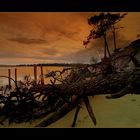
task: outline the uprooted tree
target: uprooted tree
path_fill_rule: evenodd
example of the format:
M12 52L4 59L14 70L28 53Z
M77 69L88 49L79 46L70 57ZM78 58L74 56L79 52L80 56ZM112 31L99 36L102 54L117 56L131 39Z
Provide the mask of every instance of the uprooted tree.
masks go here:
M72 126L75 126L76 118L80 108L79 104L82 99L84 101L90 116L94 124L96 125L96 119L92 109L88 100L88 96L99 95L108 95L105 97L109 99L114 98L119 98L127 94L139 94L140 88L140 62L139 64L140 56L139 57L140 49L140 40L136 40L126 47L122 51L118 52L114 55L111 55L111 65L115 65L114 66L116 70L115 71L111 71L107 70L108 64L103 62L98 63L88 66L90 65L76 69L72 69L69 76L66 79L62 84L54 84L54 93L60 97L61 107L55 111L54 112L51 116L37 126L38 127L44 127L49 125L65 115L74 108L77 107L77 109L75 113L75 117ZM128 65L132 63L132 66ZM92 68L92 70L88 69Z
M73 122L72 127L76 126L75 125L78 113L80 110L80 102L84 101L87 109L92 120L96 126L97 121L93 109L90 104L88 97L98 95L106 95L106 98L111 99L119 98L127 94L140 94L140 39L134 41L129 45L125 47L121 50L113 54L110 54L109 61L105 59L101 62L90 65L85 65L78 67L65 68L61 71L53 71L43 76L47 78L51 78L50 83L46 85L42 85L38 82L39 83L34 83L34 81L28 81L17 83L15 81L15 89L12 91L10 91L10 94L6 96L2 95L0 97L0 103L3 104L0 114L3 118L0 123L4 125L2 120L9 119L9 123L13 122L20 122L27 121L46 116L49 116L35 127L46 127L56 121L65 116L69 112L76 107L77 108L75 113ZM6 91L2 94L6 94Z

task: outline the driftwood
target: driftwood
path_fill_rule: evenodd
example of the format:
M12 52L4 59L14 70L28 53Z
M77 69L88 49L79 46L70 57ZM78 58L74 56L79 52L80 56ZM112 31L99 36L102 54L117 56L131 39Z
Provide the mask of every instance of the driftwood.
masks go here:
M16 84L16 89L10 92L10 95L6 97L2 94L0 98L0 103L4 103L4 107L1 110L1 116L5 116L5 118L9 118L9 123L13 122L20 122L32 120L37 118L42 117L49 115L46 120L34 127L46 127L56 121L65 116L69 112L76 107L77 107L72 125L73 128L75 126L77 117L80 110L80 103L82 99L84 101L90 117L95 125L97 124L95 116L88 99L88 96L102 95L106 95L106 98L111 99L119 98L127 94L140 94L140 62L139 64L140 56L139 57L140 49L140 40L136 40L122 50L111 55L111 57L103 59L102 61L96 64L90 65L86 65L82 67L76 68L69 68L62 71L54 71L45 75L45 78L52 77L51 84L46 85L42 85L33 81L22 83L20 85ZM133 66L128 66L131 62ZM2 125L3 118L0 122ZM13 97L17 99L13 100ZM66 71L68 73L65 75Z
M111 58L104 60L100 63L91 66L94 70L95 69L94 73L89 75L91 76L90 77L86 76L88 72L88 67L79 69L77 72L73 72L68 79L71 80L67 82L55 87L57 92L55 93L64 99L67 103L68 104L71 97L71 96L75 96L80 99L83 98L92 121L96 126L96 119L92 109L88 100L88 96L98 95L100 94L107 95L106 98L110 99L115 98L119 98L127 94L140 94L140 88L139 90L140 84L140 65L139 61L136 57L140 50L140 40L138 40L131 43L130 46L126 47L124 50L119 52L114 55L111 56ZM72 110L75 104L75 100L71 100L71 104L73 104L73 107L69 108L68 105L64 108L62 106L59 116L57 112L56 112L46 120L42 122L38 125L35 127L42 127L47 126L52 123L50 121L51 119L53 124L54 121L56 121L61 117L65 115L68 111ZM77 108L72 126L73 128L75 125L77 116L80 109L77 101ZM132 62L134 66L135 67L130 67L129 68L128 63ZM120 65L117 67L118 64L122 64ZM86 79L89 78L88 80Z

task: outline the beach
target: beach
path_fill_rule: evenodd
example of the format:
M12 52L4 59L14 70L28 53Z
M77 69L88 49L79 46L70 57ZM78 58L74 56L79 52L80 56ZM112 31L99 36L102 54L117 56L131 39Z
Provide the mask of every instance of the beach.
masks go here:
M140 96L138 95L130 95L130 94L118 99L106 99L105 96L101 95L100 95L93 97L89 97L91 105L92 105L97 122L97 123L96 127L92 122L91 118L90 118L85 106L84 103L83 103L79 113L78 116L75 128L139 128L140 126ZM45 128L71 128L72 123L76 109L74 109L65 116L56 122L52 124ZM16 124L18 123L12 123L9 125L7 124L9 123L5 122L5 125L0 125L1 128L33 128L42 121L47 117L45 117L43 118L37 119L31 122L22 123Z

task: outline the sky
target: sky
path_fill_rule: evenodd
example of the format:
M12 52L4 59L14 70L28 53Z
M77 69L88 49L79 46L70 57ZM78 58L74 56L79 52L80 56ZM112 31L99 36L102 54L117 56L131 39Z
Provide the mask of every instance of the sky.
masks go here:
M83 41L87 39L85 38L88 36L89 32L92 28L88 24L87 19L94 15L100 13L90 12L12 12L0 12L0 64L25 64L48 63L90 63L92 57L98 60L103 56L103 39L98 39L91 41L91 42L86 49L83 45ZM136 34L140 34L140 12L128 12L125 18L121 20L117 25L125 27L116 32L117 40L117 47L124 47L130 44L133 40L138 39ZM112 42L112 36L109 34L107 38L111 49L113 45Z

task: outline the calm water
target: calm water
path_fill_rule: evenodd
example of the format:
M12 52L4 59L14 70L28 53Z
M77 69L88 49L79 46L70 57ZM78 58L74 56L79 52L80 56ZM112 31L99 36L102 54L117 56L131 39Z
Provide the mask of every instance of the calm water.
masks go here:
M32 66L29 67L25 66L23 67L0 67L0 75L4 76L8 76L8 69L11 69L11 78L15 79L14 78L15 76L14 72L15 74L15 68L17 68L17 80L20 81L18 80L23 80L25 76L30 75L33 80L34 78L34 67ZM64 67L56 66L58 67L54 66L44 66L43 69L43 73L46 74L51 71L62 70L63 70ZM1 78L0 76L0 86L3 85L8 84L8 79L6 78ZM39 81L40 79L41 71L39 65L37 68L37 77ZM50 80L51 79L45 78L44 77L44 82L47 84Z

